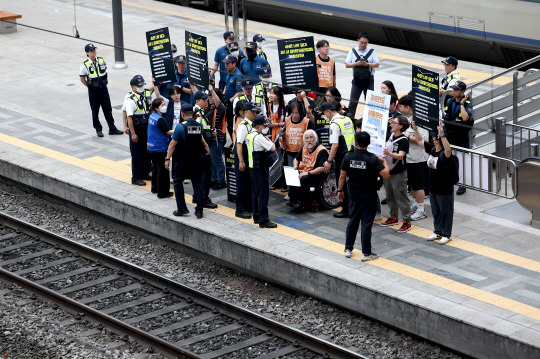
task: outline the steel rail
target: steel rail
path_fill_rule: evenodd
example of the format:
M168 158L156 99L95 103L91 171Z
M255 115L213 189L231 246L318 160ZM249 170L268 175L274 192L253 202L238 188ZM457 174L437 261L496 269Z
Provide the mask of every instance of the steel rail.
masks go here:
M34 225L0 211L0 221L9 228L18 229L27 234L50 244L59 246L66 251L75 253L82 257L92 261L98 261L103 265L122 272L156 287L184 298L192 300L196 303L234 318L268 333L289 341L299 348L304 348L321 354L325 358L342 359L349 358L370 359L365 356L289 326L234 304L228 302L163 276L155 273L86 245ZM103 319L122 332L123 325L127 326L126 330L135 329L133 337L140 338L144 342L150 341L155 337L147 333L144 337L143 332L112 317L105 315ZM162 349L166 352L178 348L157 338L161 341L155 344L156 349ZM180 353L180 357L199 358L197 355L184 350ZM49 298L51 290L37 285L35 290L43 290L43 296ZM91 316L97 315L97 311L84 305L84 312ZM75 305L74 301L65 296L67 306ZM15 281L14 275L10 275L11 279ZM1 275L7 275L3 269ZM30 284L25 282L25 286ZM27 282L31 282L22 278Z

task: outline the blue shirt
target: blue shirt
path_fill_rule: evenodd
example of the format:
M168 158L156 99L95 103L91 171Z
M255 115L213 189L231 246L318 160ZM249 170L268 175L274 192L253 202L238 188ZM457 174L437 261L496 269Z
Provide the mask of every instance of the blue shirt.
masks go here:
M187 83L188 79L188 73L186 68L185 74L181 74L177 72L177 84L181 87L185 88L190 89L190 85ZM180 99L182 103L183 102L187 103L192 104L191 100L192 96L191 94L188 94L183 91L182 90Z
M268 61L260 56L256 56L252 61L246 57L241 60L239 68L242 74L249 78L253 79L254 84L258 84L260 82L259 75L259 69L269 65Z
M220 78L220 82L225 82L226 80L225 79L227 75L227 71L223 62L226 56L230 54L230 53L226 45L224 45L216 50L215 56L214 59L215 62L219 63ZM239 50L240 55L243 55L243 51Z
M181 122L183 121L181 121L175 128L174 132L172 136L172 139L179 142L184 141L186 140L186 136L185 129Z
M229 73L226 78L226 82L225 97L226 100L230 100L237 92L242 92L241 83L242 79L242 75L239 69L236 69L233 73ZM228 109L232 109L233 105L232 100L227 107Z

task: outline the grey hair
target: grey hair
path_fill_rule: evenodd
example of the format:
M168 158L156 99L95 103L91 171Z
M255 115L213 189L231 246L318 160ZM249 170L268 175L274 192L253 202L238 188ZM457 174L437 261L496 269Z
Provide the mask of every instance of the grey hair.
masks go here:
M305 131L303 135L303 140L305 143L305 138L306 134L310 133L315 137L317 144L319 141L319 139L317 134L314 130L310 129L309 129Z

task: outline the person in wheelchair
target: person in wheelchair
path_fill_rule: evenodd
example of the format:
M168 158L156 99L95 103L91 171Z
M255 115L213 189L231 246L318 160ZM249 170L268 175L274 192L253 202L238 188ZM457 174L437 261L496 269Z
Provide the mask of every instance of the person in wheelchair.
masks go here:
M303 142L304 144L293 162L293 168L298 170L300 179L301 187L291 186L289 191L290 201L286 204L292 207L295 211L300 212L312 207L315 200L312 196L316 194L311 192L310 188L318 188L320 182L323 178L325 174L324 169L324 164L328 159L329 152L323 145L319 144L318 136L314 130L307 130L303 135Z

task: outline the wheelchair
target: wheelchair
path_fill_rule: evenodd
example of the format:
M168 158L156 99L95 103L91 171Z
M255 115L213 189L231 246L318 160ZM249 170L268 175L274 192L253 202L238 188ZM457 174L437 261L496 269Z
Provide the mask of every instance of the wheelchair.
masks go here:
M313 191L310 191L310 198L311 208L306 208L307 210L311 209L312 212L317 213L321 209L333 209L339 207L336 179L334 171L329 173L325 173L319 182L316 187L312 187Z

